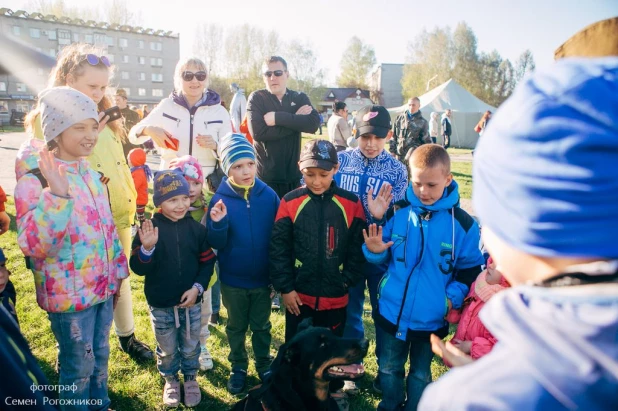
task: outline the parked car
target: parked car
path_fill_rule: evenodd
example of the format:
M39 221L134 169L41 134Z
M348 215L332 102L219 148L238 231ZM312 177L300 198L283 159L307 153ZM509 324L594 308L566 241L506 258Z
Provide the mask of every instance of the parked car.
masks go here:
M13 126L23 125L26 114L26 113L13 109L11 113L10 120L10 125Z

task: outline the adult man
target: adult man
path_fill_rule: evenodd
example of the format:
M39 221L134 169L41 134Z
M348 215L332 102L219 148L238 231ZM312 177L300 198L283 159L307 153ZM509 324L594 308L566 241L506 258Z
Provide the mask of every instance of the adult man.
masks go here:
M448 108L442 116L441 122L442 126L443 146L447 150L450 146L450 137L452 132L451 119L452 112Z
M414 149L423 144L432 143L428 129L428 123L422 116L420 110L420 100L417 96L409 99L408 104L409 109L397 116L393 129L393 139L389 142L390 151L396 158L405 163L407 159Z
M258 177L268 185L281 197L299 186L301 174L297 164L300 156L301 138L301 132L315 133L319 125L319 116L317 112L312 106L308 97L303 93L287 89L288 74L286 61L281 56L272 56L263 63L263 75L266 88L252 93L249 97L247 108L250 132L253 137L257 155L257 169Z
M240 125L245 117L247 101L244 93L244 89L240 88L237 83L230 83L230 90L234 95L231 102L230 107L230 115L234 130L238 133L240 129Z
M139 114L128 107L128 102L127 95L125 90L121 88L116 90L115 98L116 104L120 109L123 119L124 123L124 127L127 133L127 135L132 127L140 121ZM133 145L127 141L123 143L123 150L126 158L129 151L134 148L139 147L139 145Z

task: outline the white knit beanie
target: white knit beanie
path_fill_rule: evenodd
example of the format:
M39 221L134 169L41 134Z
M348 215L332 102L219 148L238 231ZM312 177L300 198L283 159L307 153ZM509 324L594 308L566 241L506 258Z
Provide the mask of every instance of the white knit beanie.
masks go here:
M75 124L86 119L92 118L99 122L97 106L92 99L80 92L70 87L65 86L63 87L55 87L44 90L38 96L41 115L41 123L45 141L49 142L58 136L64 131Z

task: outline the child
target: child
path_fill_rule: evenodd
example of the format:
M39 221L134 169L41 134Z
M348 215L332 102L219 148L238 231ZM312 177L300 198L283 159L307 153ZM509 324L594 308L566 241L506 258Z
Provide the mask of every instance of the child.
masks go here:
M480 272L484 260L479 248L479 227L472 217L457 206L459 202L458 187L451 174L450 159L445 149L435 144L426 144L415 149L410 159L411 181L401 208L391 213L384 229L373 224L365 235L364 253L368 261L375 264L388 263L388 268L378 287L378 311L375 315L376 333L380 335L379 375L383 398L379 405L380 410L397 410L404 402L404 367L409 356L410 370L407 379L407 399L405 410L415 410L425 386L432 380L430 366L433 356L429 339L431 332L446 337L449 327L444 318L450 308L460 308L470 285Z
M618 57L561 60L544 70L538 69L520 83L510 98L500 108L475 151L473 202L482 224L484 243L512 288L494 296L480 314L482 321L498 342L489 354L467 366L454 369L428 388L420 404L422 409L608 410L618 410L618 343L618 248L615 241L618 228L618 181L613 165L618 163L618 95L616 88L618 73ZM450 344L433 337L435 352L458 359L466 356Z
M35 281L38 305L48 312L52 330L59 345L59 358L62 364L59 379L60 386L72 386L76 389L60 391L60 399L70 402L99 400L102 409L107 409L110 403L107 391L109 347L109 334L114 308L122 280L128 276L127 261L121 247L113 219L105 186L100 181L101 175L89 167L85 158L91 154L97 141L99 122L96 104L88 97L75 89L64 87L55 87L42 92L39 97L41 120L46 147L42 141L34 139L25 142L18 152L15 167L18 181L15 190L18 242L23 253L29 258ZM38 167L42 176L37 177L32 171Z
M204 180L203 171L201 166L195 157L189 155L185 155L170 161L169 165L170 169L178 169L184 176L189 186L189 196L190 202L189 213L194 220L206 226L206 211L208 204L205 197L203 188ZM207 347L207 341L210 336L209 325L212 312L212 296L213 286L217 280L217 265L208 285L207 289L202 296L201 309L200 353L199 358L200 370L207 371L214 367L212 356Z
M7 199L5 192L0 185L0 236L9 230L10 223L10 219L8 215L5 210L5 203Z
M184 376L184 403L188 408L200 404L201 395L196 376L199 366L199 344L201 305L196 303L205 291L213 271L215 256L208 244L205 227L196 221L187 213L190 204L189 185L179 170L164 170L156 173L154 177L154 193L153 200L155 207L160 207L161 212L155 214L152 220L146 220L138 230L138 235L134 238L130 266L136 274L145 276L144 292L150 309L151 319L157 342L157 368L165 380L163 402L166 407L177 407L180 401L180 384L177 371L181 370Z
M255 152L253 147L243 135L230 133L223 137L219 146L222 168L226 175L213 198L208 216L208 239L212 246L217 249L221 276L221 289L223 301L228 313L226 332L230 347L229 361L232 367L227 387L232 394L238 394L244 389L248 365L248 359L245 344L247 328L251 326L253 351L255 356L255 368L263 382L270 366L271 323L270 318L271 305L268 266L269 245L272 229L279 204L279 198L273 190L255 176L256 172Z
M446 319L450 323L459 323L457 330L451 342L459 349L473 358L477 359L489 353L497 341L489 331L485 328L478 315L480 311L491 297L497 293L509 287L508 283L497 268L495 263L491 257L489 257L486 268L477 278L475 282L471 285L469 293L464 302L461 310L450 309ZM453 366L445 360L445 365Z
M144 150L140 148L135 148L129 151L127 158L137 193L136 206L137 204L136 215L140 225L145 221L145 209L148 202L148 184L152 177L152 172L146 162L146 154Z

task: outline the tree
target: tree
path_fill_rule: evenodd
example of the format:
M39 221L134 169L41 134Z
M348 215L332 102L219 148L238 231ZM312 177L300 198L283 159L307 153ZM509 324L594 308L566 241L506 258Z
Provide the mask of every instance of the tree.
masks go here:
M341 73L336 80L337 84L341 87L368 88L367 79L371 70L376 63L375 54L373 47L364 44L358 37L354 36L350 40L346 49L344 52L340 63Z
M142 19L140 11L135 11L129 7L127 0L112 0L106 3L102 10L94 6L74 7L68 6L64 0L31 0L28 4L28 8L44 15L53 15L57 17L68 17L74 19L101 21L111 24L130 25L136 26L141 24Z
M136 11L129 7L127 0L110 0L112 1L107 1L103 7L102 17L104 21L110 24L138 26L142 24L142 18L141 11Z
M535 68L535 64L532 52L528 49L521 54L515 64L515 78L517 83L523 78L525 74L534 70Z
M452 76L458 83L471 92L478 95L482 88L481 81L479 77L479 58L477 54L477 39L472 29L464 22L460 22L457 26L453 34L452 41L453 65Z
M198 57L203 59L207 67L208 73L218 73L217 68L218 68L217 64L221 58L221 54L224 29L217 24L211 24L201 23L196 29L195 40L193 49L193 53Z
M313 50L312 45L308 43L304 44L297 40L291 40L285 49L285 58L288 63L288 70L290 74L289 86L292 89L303 92L309 96L310 100L314 103L322 99L325 91L324 84L324 71L318 67L317 58Z

